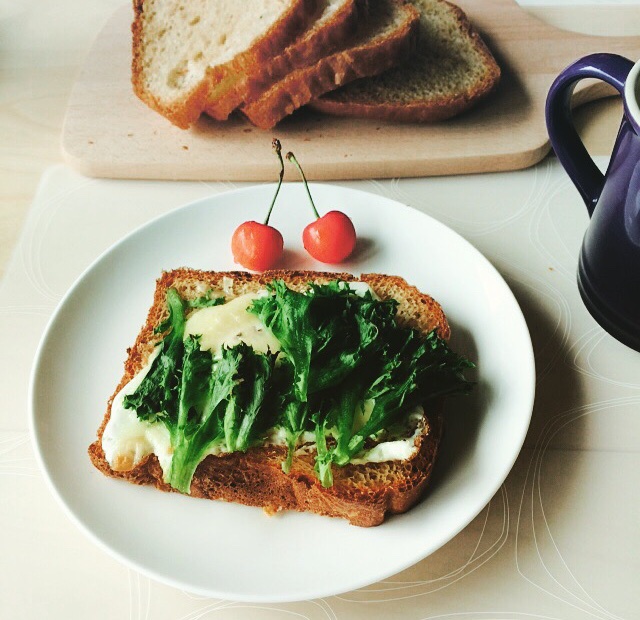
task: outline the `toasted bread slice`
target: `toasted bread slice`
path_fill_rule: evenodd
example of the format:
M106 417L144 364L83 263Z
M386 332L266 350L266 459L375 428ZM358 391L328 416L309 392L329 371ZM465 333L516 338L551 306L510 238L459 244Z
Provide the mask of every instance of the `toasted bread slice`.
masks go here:
M134 0L132 80L134 91L140 99L181 128L186 128L198 119L208 101L232 88L247 67L254 67L279 54L301 32L307 27L315 15L318 0L246 0L240 3L230 0L193 0L189 3L175 0Z
M359 80L323 96L311 104L315 108L328 114L410 122L432 122L447 119L463 112L490 93L500 80L500 70L492 55L461 9L443 0L410 0L420 12L420 32L418 52L410 61L374 77Z
M286 116L323 94L359 78L378 74L408 58L416 49L419 20L419 14L415 7L400 0L378 0L369 4L369 13L367 19L362 21L357 34L338 51L321 59L316 63L291 72L255 100L240 108L254 125L264 129L270 129Z
M314 473L314 454L296 454L290 472L286 475L281 468L287 449L279 445L251 448L245 453L238 452L206 457L197 468L191 484L191 496L211 499L221 499L264 508L269 513L285 510L308 511L324 515L347 518L353 525L372 526L380 524L387 514L402 513L415 504L423 494L433 470L441 435L440 406L426 412L422 430L415 440L416 452L408 460L346 465L333 468L334 484L329 489L322 486ZM175 288L184 300L194 299L201 296L204 290L220 291L229 300L249 292L256 292L275 279L283 279L290 288L305 291L309 282L326 283L337 278L347 281L359 280L367 283L381 299L393 298L399 302L398 322L426 333L435 330L442 339L449 339L450 331L446 318L438 303L398 277L375 274L365 274L358 278L346 273L337 273L274 271L257 274L242 272L208 272L180 269L166 273L158 280L153 303L146 321L126 359L124 376L110 400L97 439L89 448L89 455L94 465L105 474L139 484L151 484L164 491L175 490L163 481L163 471L155 454L145 457L131 470L115 471L106 460L102 444L102 437L109 418L114 397L144 366L160 338L153 330L167 318L166 293L169 288Z
M209 99L205 112L217 120L226 120L232 111L244 103L248 103L256 99L274 84L296 69L313 64L323 57L332 53L355 33L359 19L364 19L365 0L327 0L320 10L317 20L279 55L261 64L248 68L246 74L241 77L233 88L224 93L217 93Z

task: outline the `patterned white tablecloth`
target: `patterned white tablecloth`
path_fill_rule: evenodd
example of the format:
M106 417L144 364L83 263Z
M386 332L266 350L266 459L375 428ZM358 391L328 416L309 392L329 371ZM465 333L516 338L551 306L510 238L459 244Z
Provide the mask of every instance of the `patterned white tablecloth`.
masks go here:
M284 617L316 619L379 618L554 619L558 620L639 618L640 498L636 476L640 469L640 355L618 343L600 329L581 304L575 281L578 250L589 218L575 190L554 159L549 159L533 169L507 174L342 183L395 198L435 217L468 239L500 270L519 300L531 332L537 363L537 394L532 423L523 451L507 481L483 512L459 535L433 555L395 577L363 589L327 599L284 605L258 605L200 598L153 581L125 567L88 541L73 525L50 494L35 460L28 429L27 406L28 379L33 356L49 315L74 280L97 255L133 228L182 204L233 187L230 183L178 183L93 180L82 177L62 166L51 167L44 176L0 289L0 498L0 618L244 619L261 620Z

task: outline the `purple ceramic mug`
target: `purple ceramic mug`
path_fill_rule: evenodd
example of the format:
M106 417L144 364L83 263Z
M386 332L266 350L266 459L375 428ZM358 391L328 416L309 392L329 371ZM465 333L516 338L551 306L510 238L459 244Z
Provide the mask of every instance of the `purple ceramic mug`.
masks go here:
M578 287L585 305L596 320L615 338L634 349L640 350L640 65L620 56L602 53L583 57L563 71L553 84L548 95L546 107L547 128L556 155L585 201L591 220L583 241L578 268ZM571 96L576 83L585 78L597 78L609 83L621 93L624 103L624 115L606 174L602 174L588 154L573 125L570 106Z

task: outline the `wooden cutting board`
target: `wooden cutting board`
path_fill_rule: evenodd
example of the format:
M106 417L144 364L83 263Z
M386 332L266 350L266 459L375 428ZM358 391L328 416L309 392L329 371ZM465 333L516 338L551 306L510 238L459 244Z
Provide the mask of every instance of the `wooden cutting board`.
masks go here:
M305 109L298 112L267 133L238 118L221 124L204 117L190 131L180 130L141 103L133 94L130 84L130 36L131 10L126 6L117 11L96 40L71 94L63 131L62 146L66 162L84 174L97 177L196 180L274 181L279 167L271 151L271 136L279 137L285 149L296 152L310 178L323 180L443 175L521 169L537 163L549 150L544 117L545 97L554 78L567 65L585 54L604 51L618 53L633 59L640 58L640 37L595 37L555 29L532 16L512 0L458 0L459 6L464 9L495 55L504 75L496 93L460 118L432 125L402 124L328 117ZM601 83L582 83L575 97L576 105L612 94L610 89Z

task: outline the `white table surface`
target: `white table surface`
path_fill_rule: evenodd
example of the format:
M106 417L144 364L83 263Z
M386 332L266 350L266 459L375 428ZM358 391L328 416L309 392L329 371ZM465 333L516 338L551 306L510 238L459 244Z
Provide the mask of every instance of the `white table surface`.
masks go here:
M231 184L135 182L86 179L59 164L58 142L64 107L76 71L95 33L121 0L61 1L34 0L27 4L0 0L0 268L5 275L0 287L0 403L0 618L263 619L286 617L341 619L345 618L600 619L640 618L640 591L636 583L640 554L640 502L636 474L640 469L640 357L605 334L582 307L575 283L577 252L589 218L577 194L553 158L527 171L455 178L344 183L390 196L436 217L471 241L496 265L516 294L531 330L538 371L537 396L530 433L514 469L493 501L462 533L435 554L394 578L358 591L322 600L284 605L251 605L205 599L159 584L119 564L78 532L48 491L34 457L27 425L27 386L33 355L45 323L67 288L96 255L134 227L185 202L229 188ZM596 3L576 13L573 6L531 6L554 23L587 31L639 34L638 8L629 2ZM590 107L580 120L592 152L607 154L618 120L619 104L612 101Z
M43 178L0 291L0 340L3 344L0 390L4 396L0 419L0 517L3 552L0 561L0 617L50 618L81 617L91 609L91 618L194 618L198 617L273 618L275 610L310 618L429 618L460 614L468 618L633 618L640 607L640 591L634 586L640 554L640 501L635 476L640 466L640 356L612 339L599 328L581 304L575 281L576 258L587 219L586 210L557 162L551 158L535 168L519 172L472 176L343 183L395 198L437 218L472 242L501 272L518 298L531 331L537 363L537 396L531 427L522 453L505 484L487 508L461 534L434 555L389 580L358 591L319 601L286 605L250 606L199 598L154 582L119 564L78 532L49 493L32 452L25 413L29 370L45 322L64 293L91 260L128 231L156 216L189 201L233 187L230 183L179 183L91 180L60 166L49 169Z

